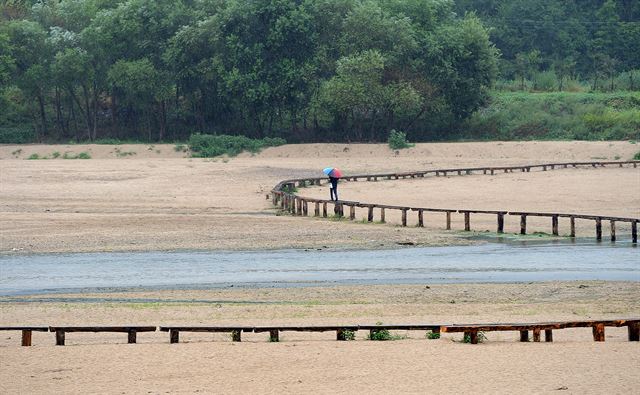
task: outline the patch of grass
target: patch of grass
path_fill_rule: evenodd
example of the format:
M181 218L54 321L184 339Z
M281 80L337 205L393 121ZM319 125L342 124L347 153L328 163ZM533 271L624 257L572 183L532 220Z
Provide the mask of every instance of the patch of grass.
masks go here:
M65 152L62 157L64 159L91 159L91 155L87 152L82 152L78 154L77 155L72 152Z
M12 155L17 157L18 156L22 153L22 149L18 149L16 150L11 153Z
M621 158L621 156L617 155L615 155L613 159L616 160L620 160Z
M288 185L285 185L282 189L283 192L286 193L297 193L298 191L297 187L294 186L292 187Z
M633 157L632 159L635 160L640 160L640 151L638 151Z
M480 331L477 333L478 343L482 343L487 340L487 338L484 332ZM470 335L464 335L463 342L464 343L471 343L471 339Z
M355 332L350 330L343 330L342 333L343 339L347 341L351 341L355 340Z
M174 151L177 152L186 152L188 151L188 147L186 145L182 144L176 144L174 147Z
M378 341L382 341L399 340L406 339L406 336L398 335L393 335L386 329L380 328L382 329L378 329L372 330L368 337L369 340ZM376 325L381 326L383 322L377 322Z
M431 331L427 331L426 336L427 339L440 339L441 335L440 333Z
M136 155L137 153L133 151L120 151L122 150L118 147L117 146L114 150L115 153L117 157L124 157Z
M59 158L61 156L60 152L56 151L54 151L51 155L53 159Z
M267 147L278 146L286 144L286 140L279 138L274 138L252 139L245 136L218 135L198 134L192 134L188 142L189 147L192 152L194 157L211 157L220 156L225 154L231 157L235 156L245 151L256 153Z
M34 153L32 154L26 159L31 160L37 160L42 159L39 155L38 153Z

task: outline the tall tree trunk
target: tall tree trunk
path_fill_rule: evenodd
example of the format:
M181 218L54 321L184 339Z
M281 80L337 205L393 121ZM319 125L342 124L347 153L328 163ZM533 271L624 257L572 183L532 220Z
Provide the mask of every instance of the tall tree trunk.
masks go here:
M41 92L39 92L38 97L40 116L42 125L41 127L42 133L42 137L46 136L47 134L47 123L46 119L45 102L44 97Z

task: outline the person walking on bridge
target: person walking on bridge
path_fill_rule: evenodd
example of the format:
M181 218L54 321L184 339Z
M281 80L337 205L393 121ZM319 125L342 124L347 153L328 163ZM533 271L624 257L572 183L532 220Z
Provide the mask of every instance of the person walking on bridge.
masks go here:
M339 178L342 177L342 172L336 168L328 167L322 171L329 177L330 185L330 199L333 201L339 201L337 189Z

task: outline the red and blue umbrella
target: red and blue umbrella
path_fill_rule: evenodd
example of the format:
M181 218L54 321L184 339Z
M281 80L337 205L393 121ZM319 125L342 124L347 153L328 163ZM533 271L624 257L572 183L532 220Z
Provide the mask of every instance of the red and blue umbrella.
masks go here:
M330 177L337 178L341 178L343 175L341 171L337 168L333 167L328 167L324 169L323 168L323 173L328 176Z

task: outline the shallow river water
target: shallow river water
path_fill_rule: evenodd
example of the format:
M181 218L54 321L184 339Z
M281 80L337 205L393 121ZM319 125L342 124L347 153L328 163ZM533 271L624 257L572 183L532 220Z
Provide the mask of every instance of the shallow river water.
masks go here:
M619 280L640 281L640 249L624 242L615 244L580 241L576 243L547 242L491 242L469 246L455 246L382 250L291 250L236 252L207 252L191 251L169 252L96 253L0 256L0 296L46 293L74 293L137 288L148 289L200 289L235 286L254 287L262 286L275 287L346 284L404 284L480 282L522 282L560 280Z

